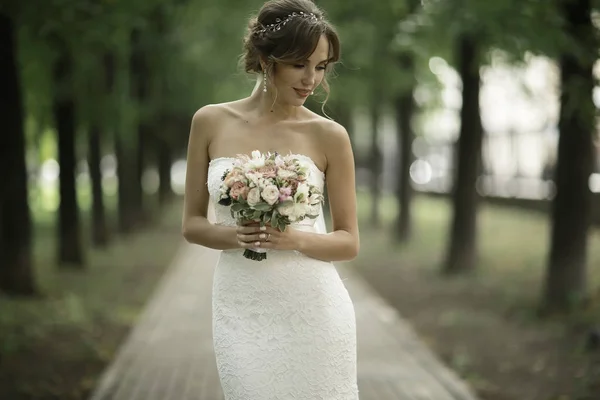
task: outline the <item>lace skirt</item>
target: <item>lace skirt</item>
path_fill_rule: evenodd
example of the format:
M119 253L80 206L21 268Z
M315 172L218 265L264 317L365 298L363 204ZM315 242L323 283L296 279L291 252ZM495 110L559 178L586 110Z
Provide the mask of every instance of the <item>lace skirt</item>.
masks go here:
M353 304L345 287L333 264L307 257L297 252L269 250L267 259L260 262L248 260L242 256L242 250L223 251L214 274L212 307L213 315L213 339L219 376L226 400L273 400L277 399L328 400L358 400L356 358L356 322Z

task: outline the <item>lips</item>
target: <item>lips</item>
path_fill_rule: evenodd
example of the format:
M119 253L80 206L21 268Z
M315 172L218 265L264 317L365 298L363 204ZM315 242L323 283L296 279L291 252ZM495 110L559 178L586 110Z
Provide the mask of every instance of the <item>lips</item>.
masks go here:
M300 89L294 88L294 89L299 95L303 97L307 97L311 92L311 90L305 89Z

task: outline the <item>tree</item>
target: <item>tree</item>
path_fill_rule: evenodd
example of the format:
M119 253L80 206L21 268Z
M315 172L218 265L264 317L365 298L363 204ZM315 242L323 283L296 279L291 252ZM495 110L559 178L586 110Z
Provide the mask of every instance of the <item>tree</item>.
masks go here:
M53 110L57 132L58 152L58 161L60 166L59 185L60 199L58 225L58 262L60 266L65 266L81 268L84 264L84 257L79 210L76 186L76 113L72 79L73 71L73 57L72 50L68 44L60 39L56 39L55 43L58 56L54 68L54 76L55 90L53 104Z
M456 154L455 175L453 190L453 215L446 260L444 267L445 273L454 273L473 270L476 264L477 239L476 220L478 205L478 195L476 189L476 182L480 172L482 138L483 130L481 122L479 102L480 74L480 55L479 44L473 35L463 34L458 43L458 71L462 81L462 106L460 115L461 125Z
M423 47L430 48L431 54L442 54L447 51L439 44L450 40L457 44L458 51L443 55L455 66L462 79L463 104L460 116L461 126L456 152L452 202L453 215L445 261L442 268L445 273L455 273L472 270L476 267L478 194L475 185L481 169L481 155L482 131L479 107L479 70L487 61L491 50L503 52L508 60L515 63L523 62L527 53L552 54L561 35L556 28L558 14L551 2L542 3L535 0L507 0L495 2L483 2L476 0L450 0L442 2L434 1L424 2L423 10L415 20L420 27L416 35Z
M0 290L13 295L34 295L37 291L33 273L31 248L32 230L27 187L28 178L25 157L25 135L23 127L23 116L21 86L17 58L15 26L12 17L0 12L0 57L3 61L0 65L0 73L5 80L6 87L0 93L0 120L5 131L0 136L0 169L6 173L0 181Z
M395 238L401 242L406 242L410 238L412 229L411 212L411 202L413 197L410 174L410 168L413 162L412 144L416 136L413 127L413 119L417 110L414 95L417 84L416 72L418 55L411 47L410 37L413 28L399 23L400 28L396 40L400 45L397 51L396 59L399 67L405 79L394 100L397 128L397 142L400 161L397 170L396 197L399 212L393 229ZM420 2L415 0L406 0L405 20L415 14L420 6Z
M555 180L557 190L552 209L552 230L549 257L543 297L543 305L546 311L567 311L586 295L586 269L588 234L591 217L591 194L588 184L589 177L593 171L593 138L595 126L595 108L592 98L592 92L594 88L593 66L596 61L598 48L597 33L591 19L591 0L561 0L560 4L565 17L565 25L564 29L572 41L568 48L563 49L559 59L562 94L559 127L560 132Z
M397 170L396 197L399 210L394 228L395 237L401 242L405 242L410 238L412 229L411 214L411 201L413 196L413 192L410 180L410 168L414 158L412 152L412 143L415 137L412 122L416 107L413 94L416 83L413 78L413 83L402 92L396 96L395 103L395 109L397 124L397 137L398 151L400 160ZM406 68L408 74L412 73L414 79L414 61L410 55L401 55L399 63Z

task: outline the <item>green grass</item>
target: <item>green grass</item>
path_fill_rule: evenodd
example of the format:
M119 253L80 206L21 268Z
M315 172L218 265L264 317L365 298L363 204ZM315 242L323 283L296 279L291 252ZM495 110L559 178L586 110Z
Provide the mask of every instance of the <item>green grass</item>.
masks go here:
M499 206L483 203L478 216L478 262L475 274L457 277L452 280L474 285L474 291L494 291L503 307L526 307L528 313L537 307L541 297L550 241L550 219L542 213ZM371 203L368 194L359 191L358 200L359 219L361 226L361 260L378 260L382 262L391 262L401 267L411 266L436 275L441 270L448 244L451 219L450 200L417 195L413 203L413 235L408 244L400 245L394 242L391 232L397 213L397 204L391 195L381 199L381 214L382 228L371 229L369 221ZM596 228L591 231L588 244L588 285L590 294L599 303L600 269L595 267L600 265L600 230ZM599 320L600 305L592 304L591 308L584 310L573 317L575 322L581 319Z
M0 297L0 398L23 399L49 398L51 394L62 400L83 398L93 387L100 373L138 317L182 241L180 233L181 205L179 199L157 214L148 227L126 236L115 234L114 199L108 198L108 216L111 229L111 242L106 249L92 249L89 244L89 225L88 210L82 210L82 225L86 255L86 264L83 270L59 268L56 263L55 213L39 210L35 210L34 259L35 276L42 296L32 299Z
M446 199L417 195L413 204L414 231L410 241L402 245L396 244L391 233L397 210L394 199L388 195L381 199L381 226L375 229L369 220L371 203L368 194L359 192L358 199L361 234L361 249L359 257L350 264L371 286L413 326L421 339L450 367L471 384L482 400L501 400L516 399L543 400L560 399L595 400L600 389L600 352L586 348L589 328L600 325L600 245L600 229L591 230L589 239L588 282L590 301L568 315L541 318L538 312L542 296L549 245L549 218L541 213L483 203L478 216L478 243L479 255L476 269L473 273L450 277L440 274L447 246L451 217L450 201Z

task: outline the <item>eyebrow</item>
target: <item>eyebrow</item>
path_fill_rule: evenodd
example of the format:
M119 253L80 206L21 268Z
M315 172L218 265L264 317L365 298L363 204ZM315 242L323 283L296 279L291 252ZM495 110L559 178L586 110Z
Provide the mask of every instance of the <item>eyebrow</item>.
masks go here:
M318 64L328 63L330 60L331 59L326 59L324 60L323 60L317 63ZM310 60L308 59L306 60L305 61L305 62L309 62Z

